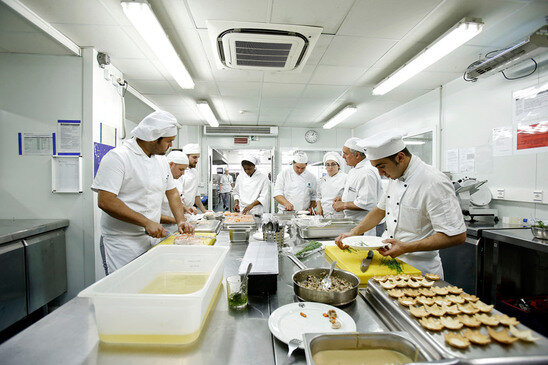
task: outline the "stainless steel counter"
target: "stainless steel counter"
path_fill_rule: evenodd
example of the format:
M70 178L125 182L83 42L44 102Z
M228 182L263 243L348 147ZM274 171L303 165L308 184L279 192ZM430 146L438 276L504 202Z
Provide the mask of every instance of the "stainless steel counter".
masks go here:
M548 254L548 240L543 240L535 238L529 228L522 228L524 229L498 230L487 230L483 231L483 237L499 242L543 252Z
M9 219L0 219L0 244L24 238L46 232L69 226L69 220L65 219L17 219L13 220Z
M268 328L268 319L271 312L282 305L296 301L291 284L291 276L297 268L284 256L280 261L280 271L277 294L269 296L250 296L248 308L241 312L228 310L227 305L226 293L223 289L218 296L200 337L194 344L186 347L118 345L107 344L99 342L92 306L87 299L76 298L70 301L54 312L0 346L0 359L3 364L58 364L62 363L73 364L118 364L122 363L141 364L265 364L305 364L304 351L298 349L290 359L286 358L287 346L273 338ZM343 309L355 318L358 331L381 331L386 329L380 322L363 298L358 297L356 301ZM226 261L224 273L225 277L236 274L247 245L232 245ZM320 253L305 262L309 265L327 266L327 262ZM217 245L229 245L227 232L220 232Z

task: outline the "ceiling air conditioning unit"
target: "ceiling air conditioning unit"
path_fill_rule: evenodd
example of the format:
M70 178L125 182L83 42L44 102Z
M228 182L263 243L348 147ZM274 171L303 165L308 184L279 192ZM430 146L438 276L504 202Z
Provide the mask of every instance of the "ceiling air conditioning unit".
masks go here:
M278 135L278 127L264 126L225 126L213 127L205 125L204 128L204 135L219 136L257 136L274 137Z
M547 51L548 43L548 25L544 25L532 34L520 42L505 49L493 56L476 62L469 66L465 74L465 78L472 81L476 81L480 77L485 77L504 70L518 63L541 54Z
M246 70L281 71L301 71L305 64L323 29L318 27L262 23L254 23L207 20L208 33L211 40L216 65L220 69L224 68Z

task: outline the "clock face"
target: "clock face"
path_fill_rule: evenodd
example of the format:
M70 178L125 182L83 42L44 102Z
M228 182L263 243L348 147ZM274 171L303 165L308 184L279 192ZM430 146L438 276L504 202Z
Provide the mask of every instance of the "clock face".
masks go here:
M318 138L318 134L316 131L312 130L308 130L305 134L305 140L309 143L313 143L317 142Z

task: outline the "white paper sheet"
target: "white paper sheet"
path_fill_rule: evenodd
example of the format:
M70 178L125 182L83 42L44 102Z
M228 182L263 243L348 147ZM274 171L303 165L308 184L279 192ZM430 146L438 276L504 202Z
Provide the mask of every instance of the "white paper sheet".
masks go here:
M78 121L60 121L58 122L57 145L57 151L59 155L66 154L81 154L81 123Z
M459 148L459 173L473 173L475 170L475 147L470 147L466 148Z
M81 162L81 157L52 157L52 191L56 193L78 193L82 191L81 180L81 172L80 168Z
M450 149L446 151L445 171L453 173L458 173L459 171L459 150L457 149Z
M492 129L492 146L493 156L504 156L512 154L512 143L513 137L512 139L513 132L512 127L500 127Z
M53 139L51 134L44 134L26 133L22 133L22 155L52 155L53 151Z

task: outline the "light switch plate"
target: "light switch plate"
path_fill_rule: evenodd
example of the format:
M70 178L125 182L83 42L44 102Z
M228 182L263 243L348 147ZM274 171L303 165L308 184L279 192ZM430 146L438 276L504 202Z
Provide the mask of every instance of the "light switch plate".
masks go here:
M541 190L537 190L539 191L533 191L533 201L536 202L542 202L543 200L543 191Z
M496 198L499 199L504 199L505 195L505 189L497 189L497 194Z

